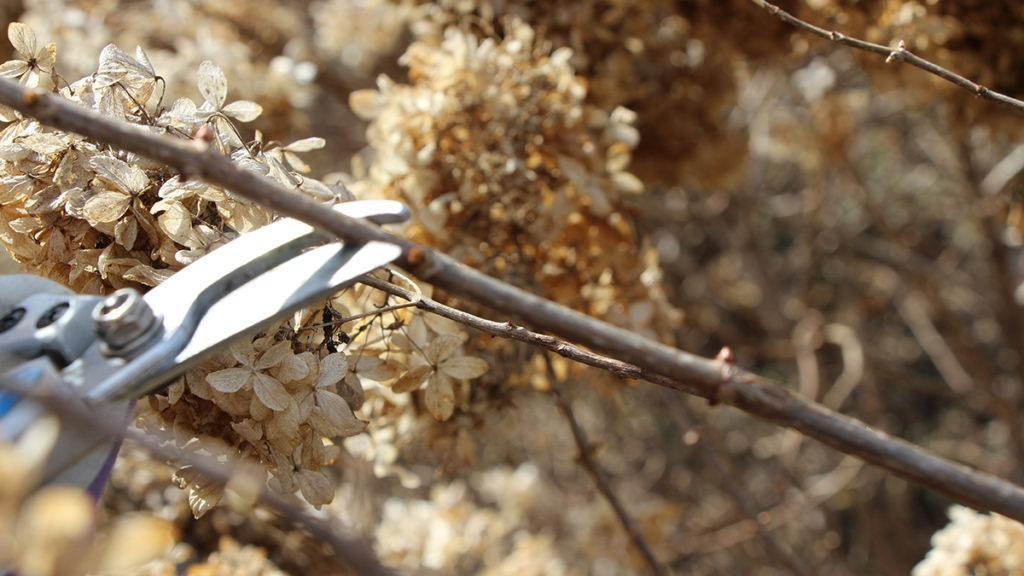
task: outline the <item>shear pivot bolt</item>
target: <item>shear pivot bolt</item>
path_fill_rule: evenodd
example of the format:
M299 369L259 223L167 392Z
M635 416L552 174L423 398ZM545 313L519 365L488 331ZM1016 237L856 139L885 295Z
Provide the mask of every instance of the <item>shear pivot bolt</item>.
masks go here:
M97 333L107 344L112 352L124 351L148 338L157 319L151 308L136 290L129 288L123 288L116 291L99 303L93 311L92 317L96 323Z

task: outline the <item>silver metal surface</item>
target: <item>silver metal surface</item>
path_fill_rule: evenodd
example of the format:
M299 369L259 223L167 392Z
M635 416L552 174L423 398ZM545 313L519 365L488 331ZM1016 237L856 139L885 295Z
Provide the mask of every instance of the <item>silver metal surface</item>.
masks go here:
M206 351L219 349L236 338L280 320L300 309L352 285L359 277L380 267L382 262L391 262L401 254L401 249L395 245L377 241L349 248L339 243L329 244L309 251L288 261L241 287L211 307L201 321L189 345L175 358L175 364L183 371L205 356Z
M80 356L96 340L91 312L101 297L76 295L69 292L32 294L11 310L21 310L20 319L0 335L0 356L9 359L30 359L43 355L50 357L58 366L64 366Z
M107 422L122 422L128 424L132 402L117 402L94 406L86 405L83 399L65 389L67 385L62 379L62 375L48 358L42 357L22 363L8 372L0 374L0 389L4 390L4 394L17 394L18 402L8 409L0 420L0 438L11 440L18 437L33 423L50 412L47 408L31 398L35 395L58 396L67 407L96 413ZM116 442L105 435L99 434L81 421L62 420L58 441L47 459L46 466L40 481L44 483L73 484L79 486L89 486L103 468Z
M122 288L103 299L93 310L92 318L95 322L98 335L109 347L110 354L125 356L156 335L154 330L157 326L157 319L152 309L137 290L130 288Z
M327 260L323 259L329 252L311 251L318 256L305 257L304 250L328 239L325 234L300 221L283 219L244 235L201 258L146 294L143 298L156 312L162 331L134 357L126 361L104 355L100 345L91 346L80 360L65 370L66 378L77 384L91 400L118 400L138 397L159 388L207 353L209 349L189 344L197 334L206 342L216 345L265 325L286 313L285 302L302 303L310 301L312 292L295 288L283 293L277 284L286 278L303 282L313 277L329 279L319 282L318 286L342 288L346 281L391 262L401 251L382 243L369 243L346 251L340 243L331 244L339 251ZM401 203L390 201L357 201L335 205L334 209L351 217L364 218L380 224L400 222L408 217L408 209ZM197 331L201 321L216 304L225 299L229 301L227 308L237 311L238 318L222 329L211 323L202 331ZM232 295L244 286L292 259L300 262L270 276L271 280L257 282L256 287L238 297ZM354 266L346 266L347 261L357 256Z

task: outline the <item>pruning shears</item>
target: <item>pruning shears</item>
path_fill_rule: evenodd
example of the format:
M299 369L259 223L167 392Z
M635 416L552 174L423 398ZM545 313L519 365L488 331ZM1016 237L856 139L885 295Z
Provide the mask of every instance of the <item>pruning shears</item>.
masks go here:
M402 252L398 246L384 242L343 243L299 220L283 219L236 238L199 259L145 294L126 287L105 297L73 294L57 284L34 276L0 276L0 371L0 440L15 440L49 409L31 396L45 390L79 402L102 418L127 423L134 401L167 385L190 368L223 348L355 283L359 277L394 261ZM62 423L61 434L44 470L42 482L87 486L98 498L119 448L119 441L79 423ZM346 215L379 224L400 223L410 216L406 206L398 202L376 200L339 203L332 208Z

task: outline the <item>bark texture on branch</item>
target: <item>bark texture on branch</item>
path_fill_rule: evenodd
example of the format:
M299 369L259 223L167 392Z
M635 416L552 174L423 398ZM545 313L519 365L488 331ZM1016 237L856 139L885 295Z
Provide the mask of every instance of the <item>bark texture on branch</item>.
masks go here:
M749 0L755 5L790 25L824 39L849 47L883 56L886 62L902 61L959 87L979 97L1008 106L1020 112L1024 112L1024 101L990 89L962 75L943 67L908 50L901 39L895 48L848 36L838 31L823 28L796 17L778 6L765 0Z
M275 210L282 215L299 219L349 241L386 241L400 246L404 252L398 263L404 269L446 291L509 315L534 328L557 336L551 344L599 366L597 358L645 380L736 407L751 414L792 429L977 509L996 512L1024 522L1024 488L943 458L910 443L871 429L865 424L797 396L779 384L739 368L725 360L703 358L648 339L573 310L466 267L445 254L329 209L312 199L244 169L202 144L158 134L152 129L112 121L58 96L25 89L14 81L0 80L0 102L55 128L67 130L170 165L190 177L199 178ZM510 338L525 330L509 327ZM553 337L538 335L530 338L539 341Z

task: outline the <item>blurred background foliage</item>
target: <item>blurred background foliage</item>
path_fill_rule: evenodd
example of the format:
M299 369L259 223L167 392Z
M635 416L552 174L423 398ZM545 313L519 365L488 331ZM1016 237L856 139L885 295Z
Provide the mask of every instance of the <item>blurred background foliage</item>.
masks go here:
M1018 112L975 97L918 70L827 42L789 27L747 0L420 0L327 0L278 3L259 0L26 0L4 3L4 16L30 24L42 41L58 43L58 70L69 79L91 74L103 45L144 46L167 85L167 102L191 93L196 66L208 58L226 71L233 98L256 101L265 112L253 125L273 141L322 136L328 145L305 156L317 178L349 184L358 197L401 197L419 211L411 233L524 287L710 357L729 345L743 366L789 382L800 393L944 455L1019 482L1024 480L1024 289L1021 119ZM907 574L926 557L933 534L948 523L948 501L784 430L646 385L619 386L605 377L559 365L555 371L613 484L660 560L681 574ZM381 429L372 443L403 476L367 462L355 443L337 464L338 496L326 510L375 541L384 560L414 573L585 574L645 573L646 566L579 465L566 422L545 390L554 384L542 361L517 345L471 342L493 366L452 419L407 430ZM1012 0L791 0L779 6L823 27L888 45L904 39L909 49L999 91L1023 95L1024 6ZM216 573L233 561L256 574L275 566L295 574L330 571L325 551L267 514L241 514L224 506L195 521L167 468L128 448L104 504L110 515L148 508L178 524L180 545L166 563ZM962 512L919 574L1024 574L1019 526ZM559 191L571 184L579 205L561 212ZM530 222L563 219L571 224L556 231ZM427 162L415 155L428 143L439 149Z

